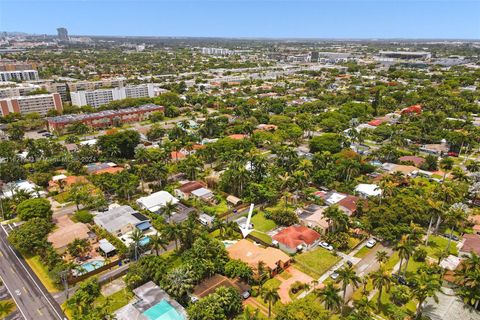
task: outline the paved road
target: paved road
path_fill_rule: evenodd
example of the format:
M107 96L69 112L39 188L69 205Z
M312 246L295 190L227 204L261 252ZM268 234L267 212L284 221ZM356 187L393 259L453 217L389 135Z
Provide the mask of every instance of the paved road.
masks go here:
M42 320L67 319L60 307L55 301L42 284L28 265L19 254L15 252L6 239L7 234L2 224L0 232L0 274L9 292L13 298L20 312L25 320Z

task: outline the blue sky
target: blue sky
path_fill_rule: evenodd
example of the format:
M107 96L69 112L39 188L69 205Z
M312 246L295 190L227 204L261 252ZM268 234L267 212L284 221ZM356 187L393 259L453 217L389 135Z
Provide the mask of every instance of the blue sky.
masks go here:
M311 0L307 1L279 0L225 0L221 1L199 0L190 1L184 0L100 0L92 1L64 0L50 1L0 0L0 31L20 31L42 34L54 34L57 27L66 26L70 34L99 35L192 36L248 37L341 38L459 38L480 39L480 0L430 0L424 1L402 0L378 0L374 1L352 0Z

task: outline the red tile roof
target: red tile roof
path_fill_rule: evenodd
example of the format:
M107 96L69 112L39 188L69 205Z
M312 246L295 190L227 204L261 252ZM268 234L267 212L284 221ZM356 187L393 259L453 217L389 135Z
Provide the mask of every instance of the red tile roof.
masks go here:
M320 238L320 234L313 230L304 226L291 226L284 229L272 237L275 240L290 248L295 248L299 245L305 244L310 245Z
M202 188L206 186L205 184L199 181L190 181L177 188L182 192L188 194L195 190Z
M472 234L465 234L464 237L465 240L463 245L460 251L465 253L474 252L478 255L480 255L480 235Z
M406 162L411 162L417 167L418 167L425 162L425 159L421 157L413 156L404 156L399 158L399 161Z
M245 139L246 137L246 135L242 134L234 134L227 136L232 139L239 140Z
M402 109L401 111L402 115L404 113L416 113L418 114L422 112L422 106L420 105L412 105L412 106Z
M337 204L347 209L352 213L354 213L357 209L357 205L358 201L360 198L356 196L350 195L346 195L348 196L341 200L337 203Z
M375 119L373 120L369 122L368 121L368 125L373 126L378 126L380 125L385 121L381 119Z

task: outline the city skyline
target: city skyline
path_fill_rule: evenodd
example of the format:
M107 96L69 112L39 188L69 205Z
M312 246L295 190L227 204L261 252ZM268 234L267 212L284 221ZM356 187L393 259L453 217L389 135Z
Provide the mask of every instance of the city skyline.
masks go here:
M92 1L21 1L22 6L18 6L19 1L0 1L0 31L23 32L34 34L55 34L58 27L66 27L71 35L186 37L259 38L363 39L480 39L480 21L477 14L480 10L480 1L459 1L454 3L445 1L305 1L237 1L140 1L141 5L137 2L127 1L114 2L108 1L96 2L92 11ZM57 12L54 19L37 19L50 13ZM21 12L24 19L16 19ZM29 10L24 11L25 6L29 6ZM124 23L129 19L133 23Z

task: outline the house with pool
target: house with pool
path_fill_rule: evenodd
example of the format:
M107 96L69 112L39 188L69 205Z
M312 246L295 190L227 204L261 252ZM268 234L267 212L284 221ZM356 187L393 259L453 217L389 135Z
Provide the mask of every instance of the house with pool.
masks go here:
M176 301L172 298L162 289L151 281L133 290L135 296L132 302L116 311L116 319L121 320L187 320L187 314L184 308Z
M132 241L130 237L131 233L136 229L141 231L145 236L141 244L148 244L149 239L148 236L157 233L150 223L150 219L138 212L128 205L115 205L105 212L100 213L95 216L94 219L95 224L103 228L120 239L128 246Z

